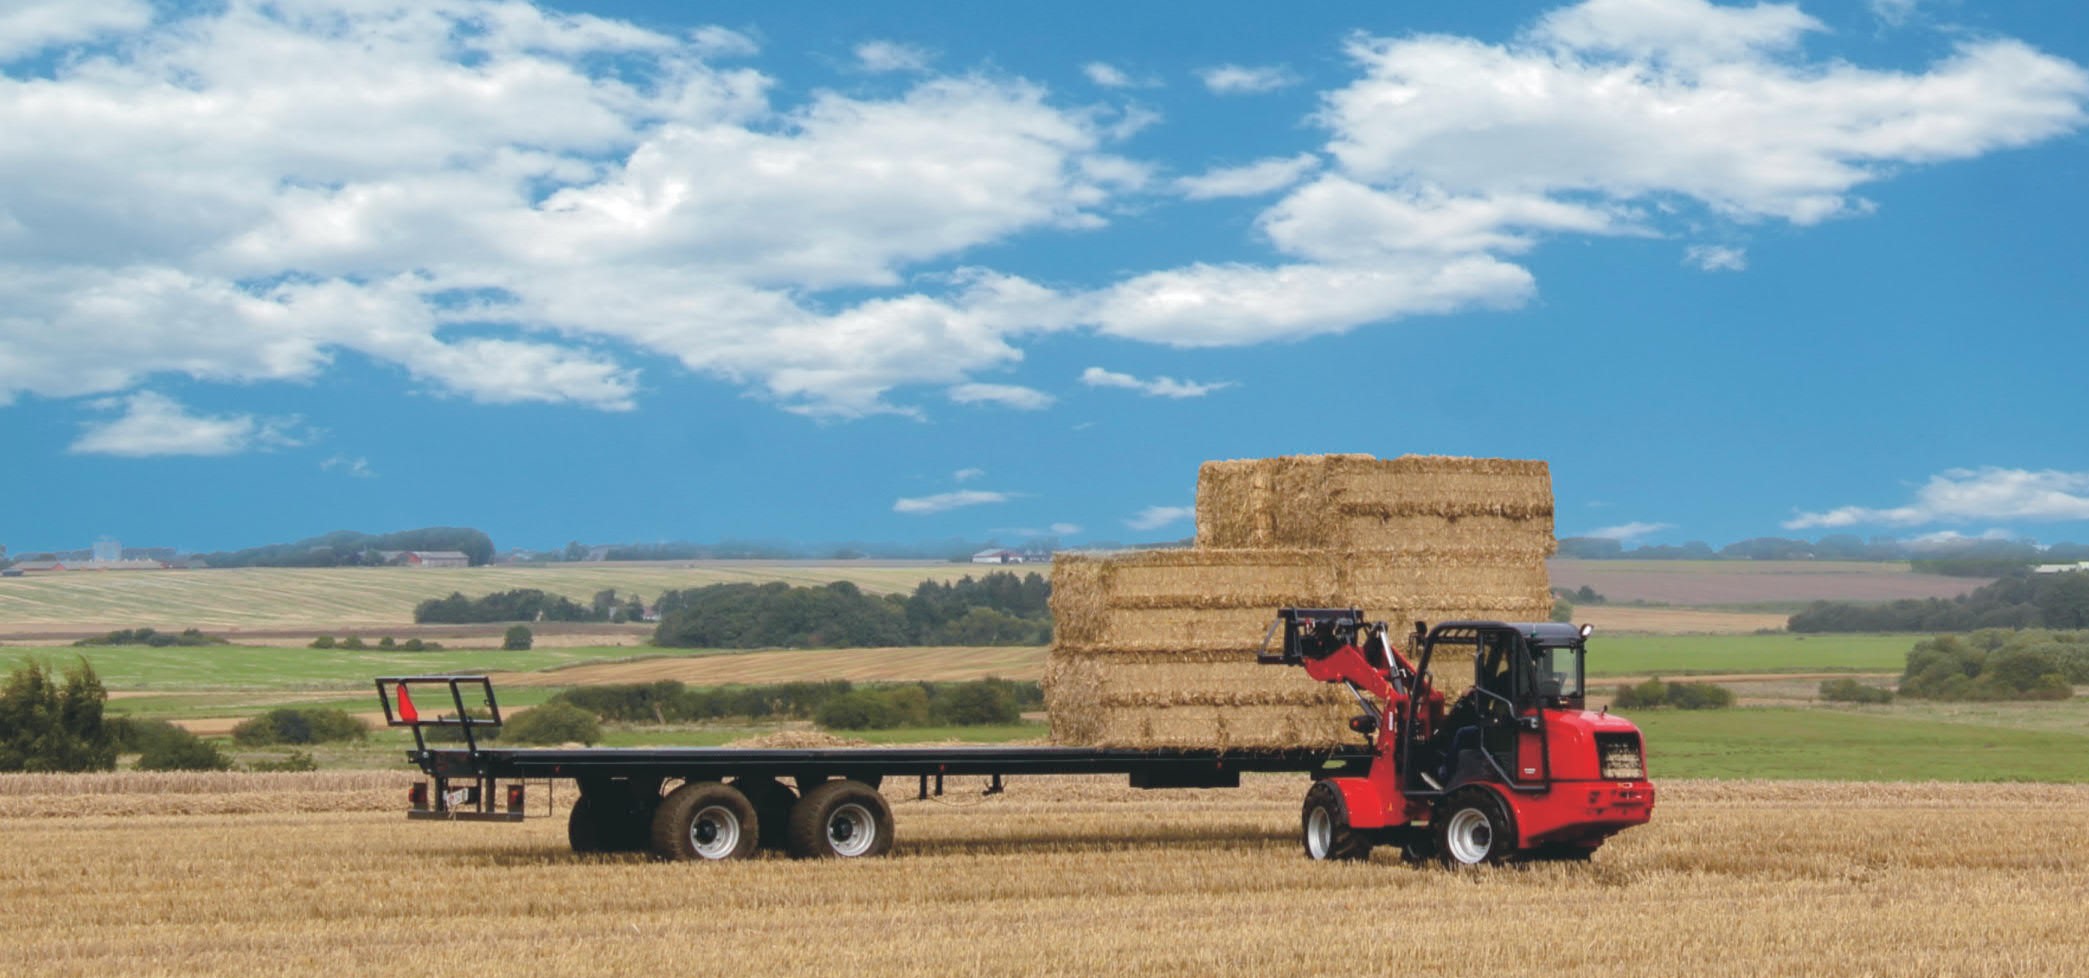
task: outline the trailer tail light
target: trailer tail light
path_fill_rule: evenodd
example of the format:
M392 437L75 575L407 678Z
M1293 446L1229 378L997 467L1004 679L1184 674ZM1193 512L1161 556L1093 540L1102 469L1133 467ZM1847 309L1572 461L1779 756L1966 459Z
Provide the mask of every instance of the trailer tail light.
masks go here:
M518 813L524 811L525 803L525 786L520 783L512 783L506 787L506 811L513 813Z
M1639 735L1635 733L1598 733L1595 739L1601 765L1602 778L1609 780L1643 780L1645 775Z
M429 806L429 785L424 781L415 783L410 787L408 795L410 808L417 810L427 810Z

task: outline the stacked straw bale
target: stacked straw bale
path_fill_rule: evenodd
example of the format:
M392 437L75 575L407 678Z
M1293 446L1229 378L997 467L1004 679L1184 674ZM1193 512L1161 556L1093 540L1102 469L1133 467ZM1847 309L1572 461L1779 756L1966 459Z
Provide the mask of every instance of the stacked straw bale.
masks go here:
M1053 736L1060 743L1142 747L1326 747L1358 740L1345 724L1358 708L1345 691L1312 681L1299 669L1257 665L1255 659L1278 607L1356 607L1393 624L1463 618L1542 620L1550 606L1544 560L1553 550L1550 477L1543 462L1410 456L1384 461L1360 454L1207 462L1199 474L1197 546L1193 549L1104 554L1059 554L1052 570L1055 643L1044 675ZM1449 678L1470 667L1446 661L1432 671Z

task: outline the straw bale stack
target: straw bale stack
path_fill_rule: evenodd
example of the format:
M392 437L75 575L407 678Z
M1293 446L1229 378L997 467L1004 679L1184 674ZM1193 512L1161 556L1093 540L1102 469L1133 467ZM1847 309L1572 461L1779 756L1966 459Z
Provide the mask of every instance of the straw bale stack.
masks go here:
M1112 554L1059 554L1053 568L1054 647L1044 676L1054 739L1060 743L1147 747L1327 747L1360 739L1345 726L1358 707L1340 688L1313 682L1300 670L1255 663L1277 607L1357 607L1398 627L1415 620L1541 619L1551 607L1543 562L1553 549L1549 479L1544 462L1411 456L1389 460L1341 455L1209 462L1200 470L1197 548ZM1470 666L1444 661L1433 672L1451 678Z

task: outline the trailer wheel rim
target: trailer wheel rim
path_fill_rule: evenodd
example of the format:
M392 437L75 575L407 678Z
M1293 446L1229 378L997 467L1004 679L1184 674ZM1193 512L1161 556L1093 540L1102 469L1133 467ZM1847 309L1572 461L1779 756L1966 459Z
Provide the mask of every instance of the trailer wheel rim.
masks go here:
M829 846L836 855L844 857L862 856L873 848L877 840L877 822L867 808L858 803L849 803L836 808L827 820L826 835Z
M1453 858L1459 863L1476 864L1485 861L1493 850L1494 830L1488 815L1477 808L1464 808L1452 815L1446 832L1448 848Z
M740 819L729 808L718 805L702 808L691 821L689 836L692 849L700 858L713 860L729 858L738 848L741 834Z
M1314 859L1327 859L1332 847L1333 826L1331 817L1325 807L1315 807L1307 818L1306 839L1309 855Z

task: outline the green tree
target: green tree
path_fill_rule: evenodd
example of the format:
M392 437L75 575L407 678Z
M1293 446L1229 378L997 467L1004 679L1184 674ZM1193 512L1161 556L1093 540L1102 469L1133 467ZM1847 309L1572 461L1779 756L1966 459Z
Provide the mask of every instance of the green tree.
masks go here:
M1004 684L990 680L958 685L936 699L934 715L940 723L960 726L1016 723L1021 717L1011 690Z
M526 625L515 625L508 628L505 633L502 648L509 651L528 650L533 647L533 633Z
M200 770L228 770L232 763L216 745L186 730L169 724L169 730L159 734L146 743L137 764L138 770L153 771Z
M90 664L83 659L57 682L41 662L30 660L13 671L0 695L0 771L65 772L114 769L116 753L114 733L104 721L103 708L107 694Z

